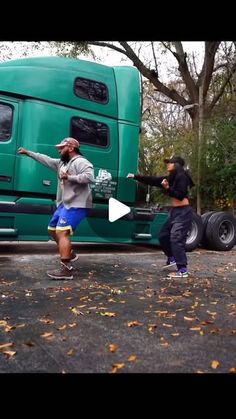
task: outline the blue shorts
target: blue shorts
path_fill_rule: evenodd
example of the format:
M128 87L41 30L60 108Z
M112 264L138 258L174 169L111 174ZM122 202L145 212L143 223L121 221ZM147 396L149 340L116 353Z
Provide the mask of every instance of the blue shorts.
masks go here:
M50 221L48 226L48 230L59 231L70 230L70 235L72 235L76 228L82 220L86 217L88 210L87 208L72 208L66 209L63 204L60 204L59 206L54 213Z

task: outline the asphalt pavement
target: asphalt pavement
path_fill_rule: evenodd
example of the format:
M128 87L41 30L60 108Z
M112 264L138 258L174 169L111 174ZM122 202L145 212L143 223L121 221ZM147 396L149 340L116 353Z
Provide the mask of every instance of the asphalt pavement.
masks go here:
M17 243L1 242L0 247L0 373L186 373L236 373L236 303L235 299L236 283L236 250L221 252L198 249L188 254L190 276L186 279L168 279L166 270L161 270L166 258L160 249L147 246L75 244L75 249L81 255L75 263L75 280L59 281L50 279L45 272L60 265L55 243Z

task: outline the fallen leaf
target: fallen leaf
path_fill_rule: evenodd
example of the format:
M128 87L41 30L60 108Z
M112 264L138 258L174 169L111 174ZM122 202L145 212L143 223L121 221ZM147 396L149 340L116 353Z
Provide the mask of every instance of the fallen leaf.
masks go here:
M165 346L169 346L169 344L162 335L160 338L160 345Z
M236 373L236 367L233 367L229 369L229 372L232 373Z
M157 310L153 312L155 313L159 316L164 316L164 318L167 313L168 315L168 311L167 310L161 311L162 310Z
M218 328L214 328L210 330L210 333L213 334L217 334L223 329Z
M35 343L30 341L26 341L28 342L24 342L24 345L26 345L30 347L36 346L35 345Z
M215 369L219 366L219 362L217 360L213 360L211 363L211 367L214 369Z
M113 353L116 351L117 347L117 345L113 344L109 344L109 351Z
M70 307L70 309L74 314L79 315L84 315L84 313L80 311L75 307Z
M208 310L206 312L212 316L218 315L217 314L217 312L212 312Z
M54 321L49 319L45 319L43 318L39 320L45 324L54 324Z
M117 372L117 370L122 368L126 365L123 363L115 363L117 364L113 364L112 369L111 373L112 372L113 373Z
M188 291L187 291L182 294L182 295L186 297L188 297L192 295L192 292Z
M4 332L10 332L12 330L16 329L16 326L13 326L7 325L4 330L6 331Z
M177 332L175 332L170 334L173 336L179 336L181 334Z
M10 357L14 356L17 352L18 351L4 351L3 353L9 357Z
M201 330L201 327L191 327L190 330L198 331Z
M68 351L67 354L69 356L71 356L73 354L74 350L72 349Z
M67 328L67 325L64 325L57 327L57 330L63 330Z
M137 356L135 355L130 355L128 359L128 361L130 361L131 362L136 360Z
M0 349L4 349L8 347L15 345L13 344L15 343L11 342L9 343L8 343L0 345Z
M149 323L148 328L149 333L154 334L154 330L158 327L157 326L156 324L150 324Z
M184 316L184 319L188 321L192 321L196 320L196 318L188 317Z
M24 323L17 325L16 328L22 328L26 326L26 324Z
M111 293L114 294L118 294L118 295L122 293L123 291L119 289L113 288L115 289L111 289Z
M54 333L52 332L46 332L41 335L40 336L45 338L52 337Z
M139 323L141 322L134 320L136 321L130 321L127 323L128 327L138 326L143 324L144 323Z
M163 323L162 325L165 327L171 328L174 326L170 324Z
M99 314L103 316L114 317L116 316L116 313L112 312L103 312L105 313L99 312Z

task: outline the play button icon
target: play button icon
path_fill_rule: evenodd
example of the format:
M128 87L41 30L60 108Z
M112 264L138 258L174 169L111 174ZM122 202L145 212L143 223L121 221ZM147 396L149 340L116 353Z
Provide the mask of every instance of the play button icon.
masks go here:
M113 198L109 198L109 217L108 217L110 222L113 222L117 220L130 212L132 212L131 211L130 207L129 207L117 200Z

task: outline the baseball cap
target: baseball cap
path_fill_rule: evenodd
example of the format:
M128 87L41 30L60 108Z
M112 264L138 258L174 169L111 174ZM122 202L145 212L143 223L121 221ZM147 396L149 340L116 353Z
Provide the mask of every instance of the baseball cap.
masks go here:
M172 156L172 157L164 159L164 162L167 163L178 163L182 166L186 165L185 164L185 162L183 158L179 156Z
M64 138L61 142L61 143L54 146L58 148L66 146L71 146L75 148L79 148L80 147L80 143L75 139L71 137L67 137L69 138Z

